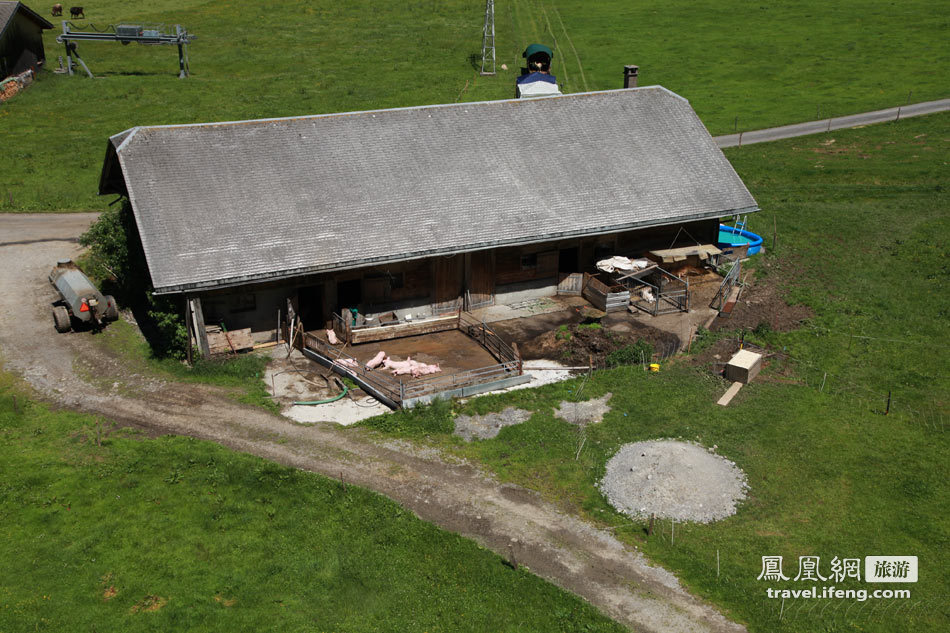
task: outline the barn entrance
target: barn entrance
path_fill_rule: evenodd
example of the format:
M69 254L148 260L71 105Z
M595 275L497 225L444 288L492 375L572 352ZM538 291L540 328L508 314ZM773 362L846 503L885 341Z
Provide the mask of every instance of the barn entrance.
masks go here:
M297 311L300 318L307 329L317 329L323 327L327 319L323 311L324 291L324 287L321 283L320 285L311 286L298 289Z
M341 281L337 283L337 300L335 312L341 313L352 308L358 308L362 301L362 279L359 278L346 281Z

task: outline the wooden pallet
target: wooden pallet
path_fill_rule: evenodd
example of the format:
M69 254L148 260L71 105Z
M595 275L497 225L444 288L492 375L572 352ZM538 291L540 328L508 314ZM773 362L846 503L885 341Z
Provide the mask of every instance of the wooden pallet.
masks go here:
M729 317L736 305L740 292L740 288L737 286L732 289L729 295L719 314L720 316Z

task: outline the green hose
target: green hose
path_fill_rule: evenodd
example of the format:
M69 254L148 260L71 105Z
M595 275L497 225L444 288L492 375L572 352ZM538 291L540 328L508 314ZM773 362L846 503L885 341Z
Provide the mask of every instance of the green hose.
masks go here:
M317 405L329 403L339 400L345 396L348 392L348 387L343 383L343 390L341 393L334 397L327 399L315 401L295 401L291 404L296 405Z

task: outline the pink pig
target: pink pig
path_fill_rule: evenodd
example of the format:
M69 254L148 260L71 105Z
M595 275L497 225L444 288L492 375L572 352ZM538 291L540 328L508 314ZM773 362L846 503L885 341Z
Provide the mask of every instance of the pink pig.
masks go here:
M366 369L370 370L374 369L384 363L387 358L384 351L380 351L373 359L366 363Z

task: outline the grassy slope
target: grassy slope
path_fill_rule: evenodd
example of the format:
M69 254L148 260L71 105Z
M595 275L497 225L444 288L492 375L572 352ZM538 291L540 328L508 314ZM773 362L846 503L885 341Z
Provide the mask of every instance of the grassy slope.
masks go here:
M523 570L514 571L497 556L456 535L441 531L374 493L227 450L207 442L181 438L133 439L123 432L105 433L97 446L97 420L78 414L54 411L19 397L11 376L0 371L0 562L0 631L86 630L135 631L279 630L284 631L619 631L623 629L585 603ZM155 613L140 609L157 604Z
M642 67L641 85L662 84L687 97L713 133L730 132L738 116L740 129L749 129L811 119L817 116L839 115L900 104L913 90L912 101L946 97L943 78L950 74L946 17L938 4L917 0L894 4L877 0L848 0L833 7L815 0L784 5L751 7L741 2L633 4L617 0L571 3L514 0L496 3L498 77L478 77L483 5L469 0L379 2L286 1L270 7L244 0L230 2L160 1L136 8L118 0L105 0L90 10L87 22L99 25L129 21L181 23L200 38L189 48L193 77L180 82L176 77L177 57L174 47L123 46L104 43L82 43L80 53L100 80L44 74L40 83L0 108L0 128L17 132L6 136L0 175L0 211L97 210L105 203L94 196L107 136L136 125L247 119L510 97L524 46L532 41L558 42L554 69L568 92L620 87L622 65L635 62ZM62 49L51 30L45 40L51 68Z
M803 330L783 334L761 331L748 337L794 355L790 368L798 384L761 379L743 389L728 409L714 404L728 384L703 370L680 363L655 374L629 368L600 372L584 387L581 399L613 393L606 421L583 432L553 417L552 409L563 399L573 400L582 380L478 399L460 408L466 413L484 413L516 405L536 412L528 423L503 429L496 439L465 444L453 436L448 404L417 414L399 414L367 422L381 431L434 442L487 465L503 479L526 485L604 524L674 571L693 589L727 608L754 631L944 631L950 618L945 601L950 582L943 560L948 546L947 419L950 385L948 269L947 168L950 151L950 114L899 123L732 150L729 156L765 211L751 219L751 228L768 234L776 215L780 247L756 261L760 275L776 275L785 282L788 296L812 306L816 315ZM717 448L747 472L752 493L735 517L710 525L676 525L674 545L670 544L670 522L661 522L658 535L647 541L642 523L629 521L612 510L595 487L607 460L625 442L676 436ZM787 601L779 622L780 604L765 597L766 583L757 581L763 555L783 555L794 577L798 555L820 555L825 572L831 559L885 554L917 554L921 562L921 581L911 587L913 600L859 603ZM882 416L887 389L895 394L890 416ZM869 588L862 582L844 581L840 588ZM849 343L850 332L877 338ZM721 559L721 576L716 578L716 551ZM829 373L823 390L818 392L824 371Z

